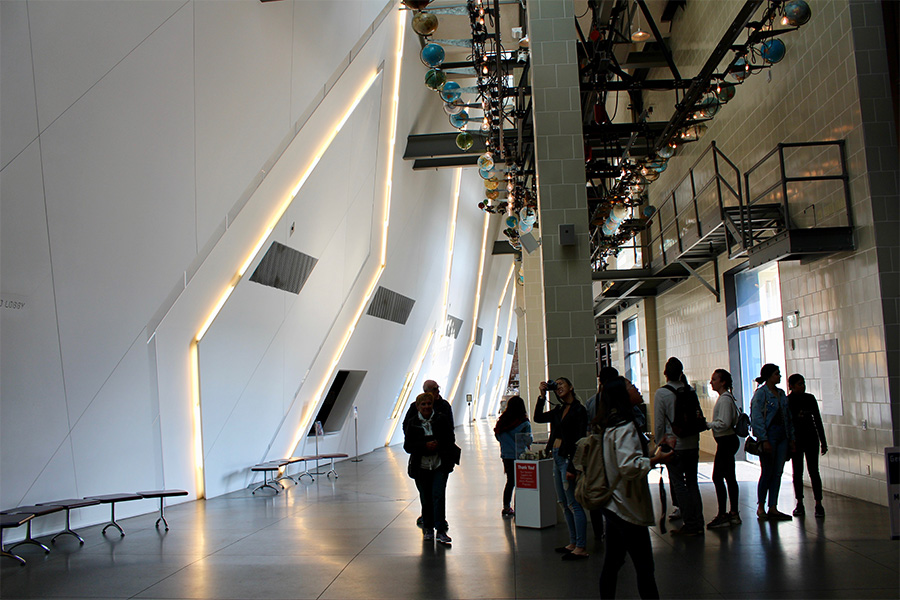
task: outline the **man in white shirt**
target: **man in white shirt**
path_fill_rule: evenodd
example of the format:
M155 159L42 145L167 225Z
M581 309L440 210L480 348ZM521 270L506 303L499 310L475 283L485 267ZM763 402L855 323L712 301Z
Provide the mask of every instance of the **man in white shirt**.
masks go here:
M674 440L674 457L667 465L670 482L677 500L683 521L683 527L671 531L671 535L703 535L705 531L701 499L698 482L699 442L699 433L682 438L675 435L671 425L675 418L675 393L666 387L660 387L656 392L654 398L654 435L658 444ZM683 374L683 365L679 359L671 356L665 366L666 385L678 391L687 384Z

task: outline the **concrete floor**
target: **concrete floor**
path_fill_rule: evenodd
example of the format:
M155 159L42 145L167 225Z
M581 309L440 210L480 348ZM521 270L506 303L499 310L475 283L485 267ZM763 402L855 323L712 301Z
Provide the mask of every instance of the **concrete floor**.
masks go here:
M420 510L413 482L406 475L407 457L399 446L364 455L362 463L339 462L337 481L323 478L293 486L276 496L265 489L254 496L247 490L208 500L184 503L166 510L171 529L167 534L154 529L155 513L121 521L128 535L101 537L99 525L79 531L87 541L82 548L68 535L60 539L49 556L27 546L18 549L29 562L23 568L7 558L0 563L0 597L5 598L207 598L212 599L359 598L596 598L604 549L589 536L590 560L563 563L552 548L568 542L564 524L544 530L517 529L512 521L501 518L502 464L488 422L456 429L464 457L448 485L448 516L453 547L424 543L414 521ZM826 520L811 518L774 524L758 522L754 516L755 468L744 464L740 470L743 526L709 532L702 538L676 539L651 528L658 584L662 598L900 598L900 558L897 541L890 541L887 508L829 494L825 496ZM619 598L637 596L633 572L628 562L619 577ZM715 514L715 493L707 476L701 484L707 521ZM790 481L783 481L780 509L789 513L794 504ZM700 466L708 477L711 464Z

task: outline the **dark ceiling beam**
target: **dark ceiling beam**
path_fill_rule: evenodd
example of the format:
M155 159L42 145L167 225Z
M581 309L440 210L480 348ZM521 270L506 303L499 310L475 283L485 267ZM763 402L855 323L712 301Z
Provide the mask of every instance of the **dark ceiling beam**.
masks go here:
M596 139L601 139L613 137L623 137L627 138L632 133L642 133L646 132L652 134L663 131L668 123L667 121L653 121L655 122L632 123L612 123L596 125L588 125L583 128L585 138L589 140Z
M626 91L635 89L646 90L660 90L687 89L692 85L692 80L657 79L636 81L629 77L629 81L611 81L599 83L581 83L581 93L596 91Z
M675 79L681 79L681 78L671 53L660 31L657 26L655 21L646 4L645 0L636 0L638 5L643 13L652 32L658 44L660 52L663 54L665 62L667 63L672 74Z
M415 159L413 163L413 171L432 170L446 168L457 168L476 167L479 154L474 155L420 159Z
M654 151L658 152L663 147L667 145L684 125L693 111L695 105L710 86L711 77L724 57L732 50L732 46L757 10L763 4L765 0L746 0L743 6L714 49L699 73L693 80L691 87L686 91L681 102L676 105L676 112L654 144Z

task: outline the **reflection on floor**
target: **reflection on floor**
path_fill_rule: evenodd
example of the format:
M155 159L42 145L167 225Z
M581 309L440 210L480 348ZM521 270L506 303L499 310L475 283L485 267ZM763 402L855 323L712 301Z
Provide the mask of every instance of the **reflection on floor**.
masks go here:
M406 456L398 446L364 455L362 463L339 462L339 480L306 481L276 496L244 491L206 501L190 502L166 510L171 529L167 534L154 529L155 513L124 520L127 537L103 539L99 526L83 529L84 547L66 535L48 557L27 547L21 551L29 563L23 567L3 558L0 594L3 598L196 598L235 599L268 598L590 598L598 596L598 577L603 557L602 545L589 538L590 560L563 563L552 548L567 542L564 524L544 530L521 529L500 515L503 477L498 448L487 423L456 429L463 451L462 466L451 476L447 494L452 548L424 542L414 523L419 510L414 484L406 475ZM890 541L887 508L827 494L827 520L808 517L778 524L757 522L754 515L755 484L746 475L741 483L743 526L707 532L705 538L676 539L652 529L658 586L663 598L900 598L898 543ZM632 568L628 562L619 578L619 598L637 596ZM715 514L714 489L707 479L701 485L707 521ZM788 481L783 482L780 510L791 512L794 494Z

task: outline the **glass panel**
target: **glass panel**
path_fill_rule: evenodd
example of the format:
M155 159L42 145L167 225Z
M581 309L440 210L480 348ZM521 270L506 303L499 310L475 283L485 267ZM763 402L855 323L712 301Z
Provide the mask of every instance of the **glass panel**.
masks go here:
M737 301L738 326L741 327L780 317L782 316L779 273L777 262L756 270L749 270L735 275L735 281Z
M779 321L767 325L762 328L763 355L765 363L772 363L778 365L782 370L783 383L785 388L788 375L785 371L784 339L783 322Z
M678 241L676 224L672 223L663 233L663 248L666 253L666 257L670 262L676 258L680 250Z
M755 378L759 376L760 370L763 363L762 359L759 328L753 328L739 332L740 358L742 387L741 393L745 403L745 407L749 409L749 400L752 396L756 388Z
M623 342L625 354L625 372L624 376L631 381L636 388L640 391L641 374L640 351L640 344L638 334L638 321L636 317L623 322Z

